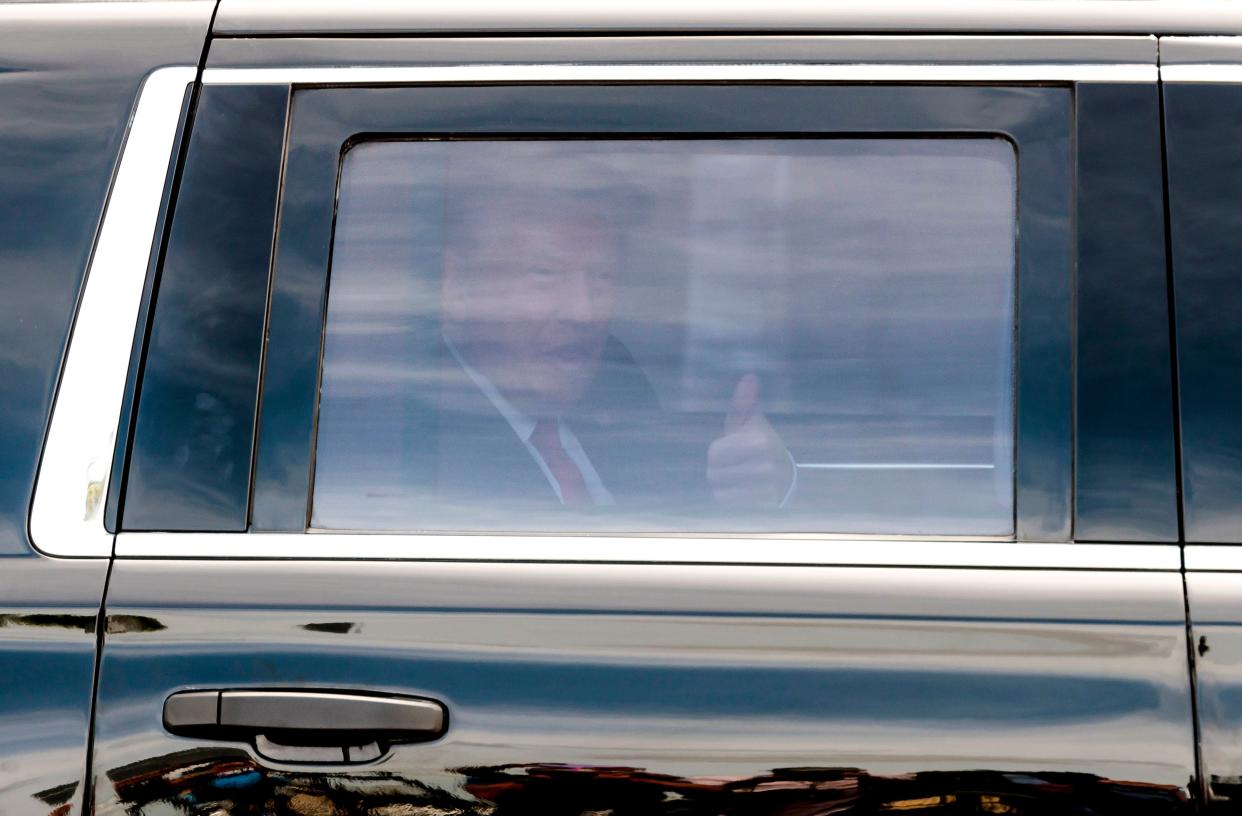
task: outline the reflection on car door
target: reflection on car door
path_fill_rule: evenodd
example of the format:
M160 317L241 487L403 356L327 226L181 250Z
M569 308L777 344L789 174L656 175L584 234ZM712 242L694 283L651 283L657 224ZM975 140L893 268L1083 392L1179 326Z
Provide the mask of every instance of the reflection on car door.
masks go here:
M1125 529L1115 508L1172 492L1172 453L1130 483L1120 476L1106 502L1099 479L1073 483L1073 262L1088 276L1110 270L1110 255L1074 232L1072 178L1084 181L1078 229L1149 230L1150 198L1123 224L1099 214L1160 175L1155 83L1097 85L1076 97L1064 83L953 85L736 84L498 85L431 87L352 88L347 68L327 88L282 84L246 87L243 75L208 69L160 284L111 583L97 706L95 805L98 813L769 813L980 812L1185 813L1195 768L1180 559L1160 500ZM1018 191L1014 535L985 540L769 535L711 536L455 535L308 532L324 312L342 149L369 134L602 138L619 132L666 136L956 136L966 132L1004 135L1016 144ZM1147 171L1123 180L1070 149L1088 123L1111 131ZM1162 240L1127 269L1138 314L1164 309ZM402 729L371 717L377 698L443 711L444 721ZM1114 429L1171 452L1168 385L1156 387L1155 423ZM1082 463L1128 447L1077 440ZM247 214L236 222L202 216L212 210ZM1101 543L1075 543L1074 527Z
M1178 353L1187 592L1195 663L1203 782L1206 801L1218 809L1236 807L1242 775L1238 660L1242 653L1239 593L1242 587L1238 498L1242 475L1238 462L1242 444L1237 418L1242 407L1241 351L1236 316L1242 301L1242 281L1237 272L1242 240L1237 228L1242 212L1235 191L1242 178L1236 138L1242 134L1242 48L1235 38L1187 38L1162 39L1164 89L1170 192L1169 202Z

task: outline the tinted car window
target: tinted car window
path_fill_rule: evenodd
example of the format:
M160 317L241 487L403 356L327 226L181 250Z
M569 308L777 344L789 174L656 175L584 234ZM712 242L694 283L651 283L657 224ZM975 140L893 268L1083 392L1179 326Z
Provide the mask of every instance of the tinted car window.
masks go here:
M1238 275L1242 246L1242 213L1238 192L1242 179L1242 157L1236 144L1242 129L1242 86L1173 82L1165 87L1168 135L1169 207L1177 325L1185 535L1189 543L1242 543L1242 409L1242 325L1237 318L1242 301L1242 276Z
M312 520L316 528L402 530L799 530L870 533L1011 535L1013 530L1013 319L1015 251L1015 154L1001 139L690 140L600 141L414 141L363 143L347 153L343 167L325 336Z

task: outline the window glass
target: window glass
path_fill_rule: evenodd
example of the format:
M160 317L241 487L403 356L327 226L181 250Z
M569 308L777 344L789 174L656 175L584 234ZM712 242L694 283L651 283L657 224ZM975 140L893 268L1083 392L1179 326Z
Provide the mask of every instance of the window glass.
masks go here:
M1016 157L1010 142L997 138L845 138L833 139L527 140L425 140L364 142L349 149L343 162L327 309L311 527L352 530L792 532L1012 536L1013 504Z

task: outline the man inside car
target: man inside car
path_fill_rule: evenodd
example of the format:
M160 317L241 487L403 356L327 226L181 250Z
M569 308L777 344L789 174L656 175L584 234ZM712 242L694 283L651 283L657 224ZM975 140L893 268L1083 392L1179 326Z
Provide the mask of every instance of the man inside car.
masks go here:
M759 379L751 372L740 376L709 430L702 419L674 417L661 409L652 385L627 348L611 331L618 299L628 212L625 197L601 188L586 190L522 190L493 181L484 187L451 186L445 201L443 269L441 283L442 334L448 363L439 394L436 461L440 491L467 493L492 480L499 497L535 501L541 498L576 507L620 505L630 508L675 508L705 500L736 507L775 508L788 503L796 473L792 457L761 409Z

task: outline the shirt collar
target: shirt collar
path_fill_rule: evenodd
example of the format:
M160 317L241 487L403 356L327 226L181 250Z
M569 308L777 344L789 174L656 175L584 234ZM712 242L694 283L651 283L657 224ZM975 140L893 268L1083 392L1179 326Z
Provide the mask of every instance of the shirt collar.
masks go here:
M484 393L522 441L528 443L536 425L536 420L514 407L487 377L466 362L455 345L448 337L444 336L443 341L457 362L479 389Z

